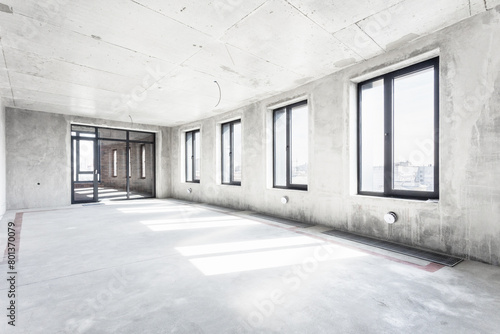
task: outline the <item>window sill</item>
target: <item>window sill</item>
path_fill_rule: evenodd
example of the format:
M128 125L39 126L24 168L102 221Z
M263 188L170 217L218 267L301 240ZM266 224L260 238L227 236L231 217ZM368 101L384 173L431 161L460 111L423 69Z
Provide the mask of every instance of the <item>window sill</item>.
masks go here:
M268 190L273 190L282 192L285 191L295 191L305 193L309 192L309 188L302 189L298 188L294 188L280 187L269 187Z
M358 194L354 194L349 196L351 197L351 198L363 200L363 199L372 200L380 200L384 201L391 200L389 201L408 202L416 203L429 204L439 204L439 199L426 199L410 198L394 197L378 196L368 195Z

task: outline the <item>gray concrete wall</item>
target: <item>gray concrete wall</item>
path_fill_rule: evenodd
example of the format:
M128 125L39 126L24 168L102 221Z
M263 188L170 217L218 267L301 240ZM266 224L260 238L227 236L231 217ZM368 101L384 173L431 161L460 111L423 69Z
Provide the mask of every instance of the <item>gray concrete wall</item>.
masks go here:
M164 198L169 196L169 189L168 164L167 160L169 143L169 129L162 127L111 121L25 110L7 108L5 120L6 127L7 189L7 209L37 208L69 205L71 201L71 165L70 124L74 123L98 126L149 131L157 133L156 182L156 193L158 198Z
M338 228L495 264L500 264L500 114L500 45L497 40L500 33L500 7L408 44L404 44L384 54L296 89L254 104L233 112L172 129L172 195L177 198L263 212L274 215L323 224ZM370 197L356 195L356 123L355 78L374 76L379 71L421 55L425 58L437 53L440 58L440 200L435 202ZM310 117L309 146L309 191L280 190L271 188L271 155L270 108L278 103L291 100L303 96L309 100ZM220 176L219 151L217 123L239 116L242 118L243 140L242 187L220 185ZM183 183L183 131L201 127L202 141L201 184ZM383 214L390 210L395 211L401 218L395 225L387 225L383 220ZM287 205L280 204L280 198L285 195L291 199ZM193 192L189 195L186 188L192 188Z
M0 100L0 219L1 219L6 210L6 152L5 133L6 129L5 122L5 108L3 104L1 97Z

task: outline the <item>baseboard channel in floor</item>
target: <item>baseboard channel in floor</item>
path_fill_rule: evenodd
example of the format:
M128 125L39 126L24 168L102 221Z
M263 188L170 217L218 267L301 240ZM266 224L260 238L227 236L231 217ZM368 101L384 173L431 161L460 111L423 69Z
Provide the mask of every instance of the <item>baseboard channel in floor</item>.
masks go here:
M447 255L431 252L391 242L385 241L363 236L348 232L336 230L322 232L322 233L336 237L382 249L390 251L412 257L447 266L452 267L464 260L463 259Z
M450 267L452 267L463 261L463 259L433 252L419 249L396 243L363 236L348 232L336 230L328 230L321 233L359 243L397 253ZM287 219L271 216L260 213L251 212L250 216L299 228L310 228L318 225ZM228 213L231 212L237 212L231 209L206 203L193 203L185 202L209 209Z

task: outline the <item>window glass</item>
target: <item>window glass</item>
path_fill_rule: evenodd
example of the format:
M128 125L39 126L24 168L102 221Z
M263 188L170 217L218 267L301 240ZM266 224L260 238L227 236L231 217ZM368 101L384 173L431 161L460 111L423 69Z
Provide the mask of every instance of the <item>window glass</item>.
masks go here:
M222 125L222 179L222 183L230 183L230 161L231 157L230 138L230 129L231 127L229 123Z
M129 139L131 140L138 141L153 142L155 137L155 134L153 133L139 132L135 132L131 131L129 133Z
M82 172L93 172L94 170L94 143L93 141L85 140L80 140L79 142L80 148L79 155L80 153L79 167L79 171Z
M241 122L235 122L233 126L233 148L232 152L233 160L233 181L237 182L241 182Z
M196 131L194 134L195 151L194 162L195 180L200 180L200 172L201 174L200 167L200 132Z
M123 130L109 129L103 128L99 128L98 130L98 134L99 138L115 139L126 140L127 131Z
M361 132L361 167L361 191L383 192L384 188L384 81L381 79L376 81L365 84L361 87L361 118L362 124L360 128Z
M286 130L287 124L286 109L282 109L274 112L274 182L275 186L287 186L286 177L287 177L286 168L287 163L286 159L287 155L287 135Z
M359 95L359 166L358 170L359 192L373 195L428 199L439 197L438 178L439 171L437 158L439 145L438 106L438 73L439 59L435 58L403 69L385 74L378 79L360 83Z
M191 132L187 132L186 135L186 181L193 181L193 133Z
M291 176L291 183L294 184L307 185L308 181L308 109L306 103L297 107L292 108L291 113L291 160L290 158L291 166L290 170Z
M434 162L434 69L430 68L425 70L399 77L394 79L394 148L393 171L393 189L420 191L434 191L434 180L433 176Z

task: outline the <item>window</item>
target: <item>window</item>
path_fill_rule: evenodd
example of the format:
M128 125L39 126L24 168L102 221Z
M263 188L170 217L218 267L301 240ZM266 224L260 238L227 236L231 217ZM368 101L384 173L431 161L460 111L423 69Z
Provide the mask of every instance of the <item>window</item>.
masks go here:
M131 164L131 149L129 146L128 151L128 177L131 178L132 165Z
M222 124L221 129L222 157L222 183L224 184L241 185L241 120L234 121Z
M274 175L274 187L307 190L308 178L308 109L307 102L305 101L274 110L273 117L273 121L274 143L273 147L274 157L273 163Z
M358 193L371 195L425 199L437 199L439 194L438 169L438 115L439 101L438 80L439 74L438 67L439 59L435 58L424 62L360 83L358 89Z
M113 164L112 175L113 177L117 177L117 151L118 150L114 149L112 151L112 166Z
M144 144L143 144L140 146L141 150L141 178L146 178L146 149Z
M185 136L186 142L186 182L200 182L200 130L193 130L195 131L186 132Z

